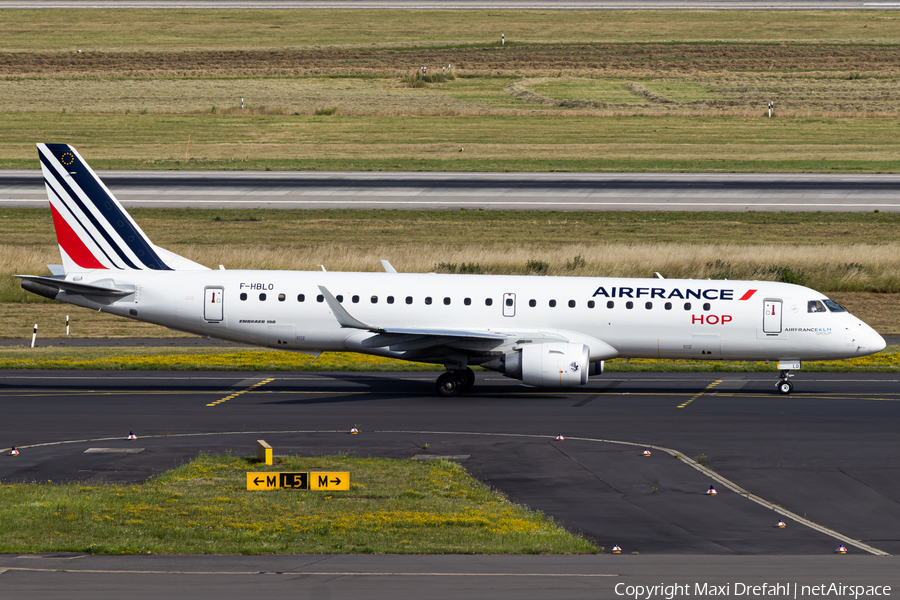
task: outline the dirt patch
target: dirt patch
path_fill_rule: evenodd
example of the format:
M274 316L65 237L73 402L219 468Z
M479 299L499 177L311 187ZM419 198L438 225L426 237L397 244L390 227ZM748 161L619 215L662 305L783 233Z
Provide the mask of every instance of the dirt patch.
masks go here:
M900 54L894 46L802 44L797 45L717 44L549 44L498 47L477 45L448 48L323 48L310 50L154 52L101 52L65 53L49 52L0 55L0 76L53 78L244 77L300 76L321 74L342 75L372 74L398 76L423 64L433 69L452 64L456 72L471 74L538 76L590 74L605 75L643 72L647 74L753 71L770 72L858 72L892 74L900 72Z

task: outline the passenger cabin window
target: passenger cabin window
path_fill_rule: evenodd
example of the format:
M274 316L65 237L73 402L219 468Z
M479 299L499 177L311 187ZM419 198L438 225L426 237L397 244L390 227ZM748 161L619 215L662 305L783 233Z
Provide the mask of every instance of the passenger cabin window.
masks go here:
M608 309L610 309L614 308L614 301L610 301L612 300L608 301L606 305Z
M703 310L705 311L709 311L711 307L710 303L704 303L703 306Z
M829 299L823 299L822 302L827 306L830 311L835 312L846 312L845 309L835 302Z
M576 305L576 301L574 300L569 300L568 302L568 306L573 309Z
M387 303L389 304L393 304L394 302L394 297L392 296L388 296L386 299Z
M246 301L247 299L247 294L245 293L241 293L240 296L240 300L242 301Z
M281 292L278 296L278 301L283 302L286 300L286 295L282 293Z
M447 297L446 296L443 300L444 305L450 305L451 303L451 298Z
M827 310L822 302L817 300L812 300L808 302L808 312L810 313L827 312Z
M593 309L595 306L595 301L591 300L587 302L587 304L588 308Z
M354 303L358 303L360 298L358 295L354 295L353 297L352 295L352 302Z
M672 308L672 303L670 302L666 302L664 306L665 310L671 310Z
M376 304L378 301L378 297L374 295L372 296L371 296L370 300L372 304Z
M685 304L684 302L684 310L687 311L691 310L692 305L690 302L686 302Z
M491 306L493 302L492 298L486 298L485 301L485 305L487 306Z
M555 307L557 303L555 299L553 299L549 301L549 306L551 307Z
M626 309L632 309L634 305L632 301L627 301L626 304Z
M506 306L510 307L513 306L513 302L514 302L512 298L507 298L505 301Z
M337 295L336 298L341 304L343 301L343 295Z
M653 306L652 302L646 302L645 305L645 309L650 310L651 310Z
M324 300L324 296L320 294L316 298L317 302L322 303Z
M530 301L529 299L529 306L533 308L534 307L536 307L536 301L535 299L531 299Z
M267 297L268 296L264 293L260 293L259 296L259 300L261 301L265 301Z
M427 305L431 305L432 303L432 298L430 297L426 297L425 300L425 304Z
M410 305L411 304L413 303L413 297L409 296L408 295L405 299L406 304Z
M471 305L471 298L465 298L464 301L464 305L468 306Z
M304 302L305 300L305 295L303 294L299 294L297 297L298 302Z

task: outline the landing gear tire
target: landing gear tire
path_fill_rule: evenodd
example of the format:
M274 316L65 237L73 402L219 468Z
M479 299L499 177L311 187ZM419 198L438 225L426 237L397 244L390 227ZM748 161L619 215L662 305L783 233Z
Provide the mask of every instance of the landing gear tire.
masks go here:
M471 368L467 368L460 373L464 379L461 390L463 392L465 392L472 388L475 382L475 377L474 373Z
M462 390L464 383L464 379L455 373L446 372L438 377L436 384L436 388L439 395L447 397L457 396Z
M783 380L778 382L777 387L778 392L783 395L787 395L791 393L793 389L793 384L788 380Z

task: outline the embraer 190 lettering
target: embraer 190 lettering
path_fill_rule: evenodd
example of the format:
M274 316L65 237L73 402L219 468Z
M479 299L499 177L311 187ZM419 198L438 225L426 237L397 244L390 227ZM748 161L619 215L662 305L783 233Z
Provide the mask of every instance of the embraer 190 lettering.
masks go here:
M767 360L779 362L778 392L791 393L790 371L799 369L802 361L860 357L883 350L885 342L876 331L818 292L799 285L759 281L714 281L613 278L418 274L398 273L384 260L385 273L213 270L154 245L73 147L62 144L37 144L63 264L49 266L52 276L22 276L22 288L44 297L200 335L297 352L348 351L442 365L448 370L437 379L437 392L452 397L474 384L473 364L501 373L531 386L556 388L585 385L589 376L602 373L605 359L623 358Z

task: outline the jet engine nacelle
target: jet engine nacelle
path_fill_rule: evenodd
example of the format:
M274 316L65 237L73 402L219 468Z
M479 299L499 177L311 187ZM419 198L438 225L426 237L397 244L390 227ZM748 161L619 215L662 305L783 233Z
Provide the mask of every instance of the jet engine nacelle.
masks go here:
M520 349L505 355L500 364L483 366L489 367L494 366L506 376L522 380L524 384L537 387L569 387L587 384L590 367L590 351L587 345L576 343L552 342L539 344L525 345Z

